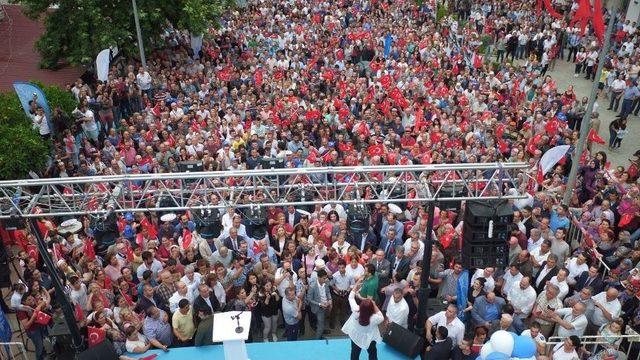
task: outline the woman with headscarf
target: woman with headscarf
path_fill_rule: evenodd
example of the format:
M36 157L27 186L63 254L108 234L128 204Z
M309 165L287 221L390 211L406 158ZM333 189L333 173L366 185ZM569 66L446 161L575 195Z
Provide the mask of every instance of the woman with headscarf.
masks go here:
M382 340L379 330L378 325L383 322L384 317L374 301L368 298L362 299L359 306L356 302L356 295L359 291L362 284L362 280L360 280L351 291L348 298L352 314L342 328L343 333L347 334L351 340L351 353L350 360L359 360L362 349L367 349L369 360L377 360L377 352L376 343Z

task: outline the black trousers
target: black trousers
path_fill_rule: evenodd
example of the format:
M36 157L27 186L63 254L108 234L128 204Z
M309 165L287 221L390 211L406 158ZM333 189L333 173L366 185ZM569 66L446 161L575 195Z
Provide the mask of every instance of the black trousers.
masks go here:
M378 359L377 355L377 351L376 342L374 341L373 340L367 350L368 354L368 359L371 360L376 360ZM362 349L352 341L351 342L351 354L350 359L353 360L357 360L360 358L360 354Z

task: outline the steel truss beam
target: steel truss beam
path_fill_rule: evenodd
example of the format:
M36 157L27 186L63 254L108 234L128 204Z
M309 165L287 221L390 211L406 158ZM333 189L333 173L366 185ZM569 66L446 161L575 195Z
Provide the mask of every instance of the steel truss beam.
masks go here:
M128 175L4 181L0 182L0 219L15 217L71 216L85 214L102 214L112 210L119 213L134 211L177 211L228 207L253 208L275 203L281 206L292 205L334 204L366 204L384 202L404 203L408 202L453 201L477 199L515 199L524 197L521 191L528 167L527 163L480 163L476 164L449 164L393 166L323 167L284 169L269 169L234 171ZM508 188L515 188L518 192L514 195L507 194Z

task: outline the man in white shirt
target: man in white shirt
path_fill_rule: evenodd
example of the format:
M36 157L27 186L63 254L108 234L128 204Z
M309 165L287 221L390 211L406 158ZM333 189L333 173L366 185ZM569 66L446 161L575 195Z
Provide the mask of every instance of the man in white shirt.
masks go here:
M477 269L472 278L470 283L473 284L475 280L479 278L483 278L486 280L484 287L485 292L493 292L495 285L495 281L493 276L495 269L492 267L488 267L484 269Z
M576 257L571 258L566 261L566 267L569 271L569 274L567 278L567 282L571 285L574 285L576 282L576 277L580 276L584 272L589 270L589 266L586 264L587 260L584 254L581 253Z
M523 275L520 271L517 265L514 263L506 270L503 276L503 282L501 292L502 290L502 296L506 298L513 286L521 281L523 277Z
M297 281L298 277L295 271L291 270L291 262L287 260L283 261L283 266L277 269L274 278L274 284L277 288L279 293L282 297L286 296L285 292L286 288L294 286Z
M42 107L37 107L36 113L33 117L33 128L38 130L40 135L44 139L48 139L51 133L46 115Z
M403 297L402 290L398 288L393 291L392 300L388 302L386 314L389 322L393 322L405 328L409 327L408 326L408 321L409 309L408 305L406 301Z
M539 229L536 228L532 229L531 228L530 237L528 240L528 243L527 250L531 253L536 249L540 247L542 244L544 240L541 235L541 231Z
M195 296L198 290L198 286L202 283L202 276L200 273L196 273L193 264L185 266L184 271L185 275L180 279L187 287L191 293Z
M570 308L566 308L558 309L550 316L554 322L558 324L557 331L557 336L562 337L568 337L572 335L575 335L579 337L583 336L586 330L588 323L585 313L586 308L583 303L577 302Z
M552 351L552 360L578 360L580 359L577 354L576 349L580 347L581 343L580 339L576 336L572 336L563 340L564 342L556 345Z
M619 293L618 290L612 287L605 292L601 292L593 297L594 310L589 319L589 324L592 328L592 330L597 330L603 325L611 321L619 316L621 311L621 304L618 298Z
M558 298L563 301L569 291L569 286L566 280L567 279L568 271L567 269L560 269L557 275L551 278L550 283L554 284L554 285L558 286L559 290Z
M446 327L448 331L448 336L452 338L454 344L458 344L463 340L465 329L465 325L457 316L457 305L450 304L445 311L442 311L428 318L425 329L426 329L426 337L428 342L431 343L433 339L431 330L433 326L437 327L442 326Z
M138 74L136 76L136 82L142 91L146 93L150 100L153 96L151 89L152 87L152 79L149 73L142 67L140 67L139 70Z
M530 277L523 277L517 286L513 286L508 293L507 299L514 309L513 320L513 325L517 333L521 333L525 328L524 321L530 315L536 300L537 294L534 288L530 284Z
M611 92L612 90L611 98L609 106L607 110L612 110L617 112L618 110L619 104L625 89L626 89L626 82L624 79L624 75L620 74L617 79L614 80L611 84Z
M185 283L179 280L176 284L176 291L168 300L171 313L175 313L178 309L178 303L183 299L187 299L192 305L194 297L192 292L188 291L189 290Z
M343 324L350 312L349 309L348 296L355 283L354 279L346 273L346 263L342 258L338 262L338 270L334 273L330 282L331 291L331 295L333 302L333 307L330 316L330 327L335 328L336 316L338 319L338 323Z

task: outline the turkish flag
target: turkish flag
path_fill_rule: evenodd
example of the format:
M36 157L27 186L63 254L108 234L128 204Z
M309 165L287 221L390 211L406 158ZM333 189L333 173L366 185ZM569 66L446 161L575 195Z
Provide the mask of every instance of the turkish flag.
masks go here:
M368 147L367 151L370 157L371 156L380 156L384 154L384 148L382 144L377 144Z
M539 162L537 166L536 179L537 183L541 185L544 180L544 175L542 167L540 163Z
M142 219L141 224L142 227L147 230L150 238L156 238L157 236L157 231L156 229L149 220L146 217Z
M322 21L322 16L318 13L317 13L313 15L312 20L314 24L320 24Z
M102 343L105 339L106 334L105 330L100 328L89 326L88 327L88 342L89 348L93 347Z
M36 245L32 244L28 244L30 245L27 245L26 250L30 258L35 258L37 263L39 260L39 252Z
M383 65L380 63L376 61L371 61L370 63L370 67L373 72L376 72L382 69Z
M191 232L187 229L184 229L183 232L182 248L185 249L189 248L193 240Z
M326 70L322 75L323 79L327 81L332 82L334 78L334 74L333 71L329 70Z
M496 128L496 129L495 133L498 138L502 138L503 134L504 134L505 128L504 124L499 124Z
M140 360L153 360L157 358L158 356L158 354L153 354L146 356L139 359Z
M311 163L315 163L318 158L318 153L316 149L312 149L309 153L306 159Z
M35 322L41 325L48 325L52 317L46 313L39 310L36 310L36 315Z
M503 154L507 153L508 151L508 143L505 141L501 139L500 138L497 142L499 152Z
M84 314L83 311L81 307L77 302L74 306L74 316L76 320L76 321L80 321L84 318Z
M96 256L94 243L92 238L88 238L84 241L84 245L83 249L85 256L86 256L91 260L95 260Z
M391 77L389 74L385 74L380 78L380 82L383 88L386 90L390 87L391 83Z
M321 114L319 110L317 110L313 109L315 110L310 110L305 114L305 118L308 120L315 120L320 118L321 116Z
M594 142L603 145L605 144L605 142L599 135L595 130L596 129L591 129L588 134L588 139L590 142Z
M126 258L129 263L133 262L134 260L134 253L133 249L130 244L127 244L126 249Z
M284 76L284 71L282 70L277 70L274 75L274 78L277 80L279 80L283 78Z
M349 116L350 112L348 108L344 107L342 107L338 112L339 118L342 120L346 119Z

